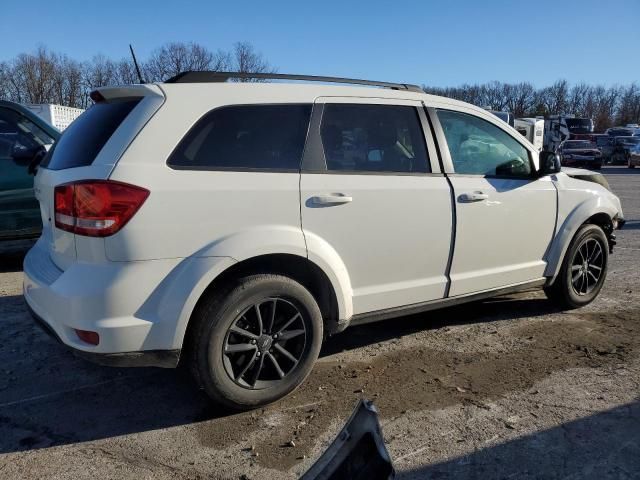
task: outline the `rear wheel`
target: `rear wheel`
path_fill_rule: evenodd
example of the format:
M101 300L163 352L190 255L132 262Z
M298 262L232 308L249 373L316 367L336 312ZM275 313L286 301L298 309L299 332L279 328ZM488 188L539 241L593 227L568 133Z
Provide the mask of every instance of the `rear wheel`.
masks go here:
M576 308L586 305L595 299L603 286L606 277L608 264L608 242L602 229L598 225L588 224L581 227L575 236L567 251L560 271L553 285L545 288L547 297L564 308Z
M197 382L213 400L227 407L240 410L254 408L280 399L299 386L311 371L320 349L323 333L321 313L315 299L307 289L297 282L287 277L278 275L255 275L241 279L226 292L209 297L195 315L192 339L191 367Z
M631 158L629 158L628 161L628 168L632 169L636 167L635 166L632 162Z

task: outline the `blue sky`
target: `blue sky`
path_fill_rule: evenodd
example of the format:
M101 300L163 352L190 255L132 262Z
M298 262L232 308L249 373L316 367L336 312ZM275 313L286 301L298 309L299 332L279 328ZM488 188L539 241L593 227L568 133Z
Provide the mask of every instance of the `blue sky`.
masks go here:
M442 86L498 80L507 82L528 81L539 87L563 77L573 83L582 81L610 85L640 81L640 0L549 0L511 1L496 0L348 1L226 1L158 0L153 2L112 0L98 2L69 0L4 1L0 11L3 39L0 43L0 61L42 45L80 60L88 59L98 52L116 58L128 55L128 43L133 43L138 55L143 58L159 45L169 41L194 41L213 49L228 49L237 41L250 41L280 72L354 77Z

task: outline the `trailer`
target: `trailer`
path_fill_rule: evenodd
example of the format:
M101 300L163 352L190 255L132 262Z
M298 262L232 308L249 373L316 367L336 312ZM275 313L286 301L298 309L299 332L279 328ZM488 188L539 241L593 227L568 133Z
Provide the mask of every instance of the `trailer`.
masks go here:
M543 144L545 124L544 117L537 117L533 118L518 118L514 120L514 128L526 138L541 152L543 148Z
M76 108L53 104L25 104L24 106L51 125L62 131L68 127L70 123L85 111L82 109Z

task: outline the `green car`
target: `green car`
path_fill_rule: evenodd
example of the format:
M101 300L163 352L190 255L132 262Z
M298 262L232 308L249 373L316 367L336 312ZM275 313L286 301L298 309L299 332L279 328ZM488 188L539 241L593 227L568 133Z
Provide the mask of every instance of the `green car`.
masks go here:
M61 135L58 130L21 105L6 101L0 101L0 242L38 237L42 228L39 204L34 195L33 186L35 164Z

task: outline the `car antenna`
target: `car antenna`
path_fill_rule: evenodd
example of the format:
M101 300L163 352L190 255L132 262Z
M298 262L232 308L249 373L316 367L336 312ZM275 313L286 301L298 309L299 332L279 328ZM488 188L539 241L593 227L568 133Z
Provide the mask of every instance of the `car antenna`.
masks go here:
M129 44L129 46L132 57L137 73L140 84L144 84L146 83L143 78L136 58L133 48L131 44Z

